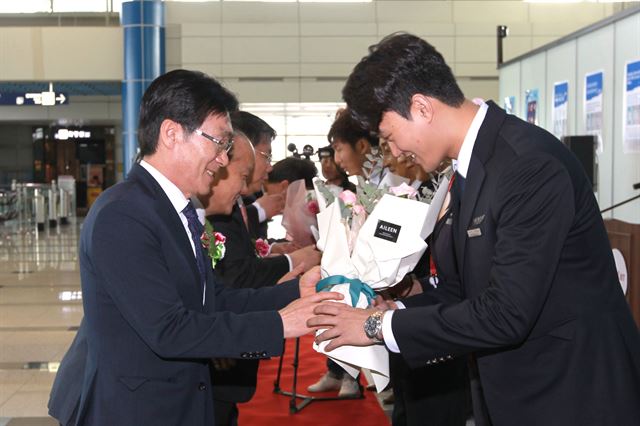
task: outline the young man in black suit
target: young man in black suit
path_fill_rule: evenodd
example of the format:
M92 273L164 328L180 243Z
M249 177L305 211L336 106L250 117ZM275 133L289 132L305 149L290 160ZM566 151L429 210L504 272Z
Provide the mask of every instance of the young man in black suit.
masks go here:
M443 57L427 42L409 34L395 34L383 40L355 67L342 93L355 118L386 139L394 155L410 155L427 171L434 170L445 158L457 159L457 173L453 189L452 246L450 254L460 278L461 301L428 305L418 296L401 310L394 304L382 305L389 310L356 310L343 304L328 303L315 308L318 315L307 323L314 327L332 327L316 340L331 340L328 350L345 344L368 345L383 341L391 351L400 352L410 366L433 364L471 353L475 358L487 410L488 421L495 425L637 425L640 414L640 337L618 281L610 245L592 188L578 160L551 134L504 112L492 102L478 106L465 99Z
M310 330L303 324L314 306L327 296L315 293L313 287L319 276L317 272L277 287L258 290L226 290L213 275L210 261L201 244L202 225L189 198L209 191L215 173L228 162L227 153L232 143L232 130L228 113L237 108L238 100L215 80L199 72L174 70L153 81L142 98L139 125L140 163L133 166L126 180L105 191L93 205L83 225L80 238L79 253L85 318L82 325L86 338L86 359L80 397L69 399L71 404L79 399L77 415L71 424L86 425L212 425L214 420L209 361L212 357L257 359L278 355L282 350L282 339L302 335Z

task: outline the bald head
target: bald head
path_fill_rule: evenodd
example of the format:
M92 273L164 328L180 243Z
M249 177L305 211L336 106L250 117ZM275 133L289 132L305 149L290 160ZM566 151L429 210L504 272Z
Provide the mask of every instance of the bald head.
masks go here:
M213 182L211 195L200 200L205 208L206 215L219 214L230 214L234 204L242 191L246 188L248 182L251 178L255 162L255 156L254 149L251 143L245 135L237 132L234 136L234 142L232 156L227 167L218 171Z
M240 163L249 164L252 170L255 164L255 152L252 144L248 138L244 134L240 132L235 132L233 139L233 146L232 155L229 162L230 165L236 162Z

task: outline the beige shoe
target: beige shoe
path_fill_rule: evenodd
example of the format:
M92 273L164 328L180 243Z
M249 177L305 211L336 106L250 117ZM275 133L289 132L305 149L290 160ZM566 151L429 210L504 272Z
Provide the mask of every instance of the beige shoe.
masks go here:
M340 390L338 396L341 397L359 397L361 394L360 387L358 381L351 377L349 374L345 373L341 383Z
M312 393L319 392L324 392L336 390L341 389L342 380L335 377L329 372L327 372L321 377L319 381L312 385L307 388L307 391Z

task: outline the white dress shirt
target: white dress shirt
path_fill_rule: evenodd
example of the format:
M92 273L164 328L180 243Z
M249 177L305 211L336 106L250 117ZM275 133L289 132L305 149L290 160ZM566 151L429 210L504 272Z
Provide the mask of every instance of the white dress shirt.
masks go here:
M266 212L263 207L262 207L258 201L256 201L252 203L253 205L256 209L258 216L258 221L261 223L267 220L267 217Z
M464 138L457 160L454 160L454 168L463 178L467 177L469 167L472 153L477 137L480 128L486 116L488 105L484 102L479 105L479 108ZM391 324L394 312L393 310L389 310L384 313L382 324L382 332L385 344L390 351L396 353L400 353L400 349L394 337ZM400 302L396 302L398 309L403 309L406 307Z
M153 166L146 161L142 160L140 164L144 169L148 171L157 182L165 193L176 211L183 225L193 252L194 257L196 257L196 250L191 233L188 226L188 222L186 217L182 212L187 205L189 201L184 195L181 190ZM205 304L206 285L206 281L204 284L203 299L202 303Z

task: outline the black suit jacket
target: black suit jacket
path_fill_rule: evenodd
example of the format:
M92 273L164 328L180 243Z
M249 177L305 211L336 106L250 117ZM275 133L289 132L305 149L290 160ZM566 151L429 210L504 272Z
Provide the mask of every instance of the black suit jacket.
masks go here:
M476 352L478 369L490 417L494 425L637 425L640 414L640 337L621 290L607 235L589 182L577 159L551 134L510 115L491 102L474 147L459 211L454 220L454 241L464 301L396 311L392 323L393 332L404 357L410 365L418 366L437 358Z
M256 256L254 243L244 223L239 207L234 206L231 215L215 215L208 217L215 230L226 236L226 252L224 258L216 265L216 270L224 279L225 283L236 288L256 288L275 285L278 280L289 271L289 263L286 257L282 255L265 258L260 258Z
M216 265L215 273L224 284L232 288L257 288L275 285L280 278L290 270L287 259L283 256L262 259L257 257L253 241L247 230L238 207L235 205L231 215L214 215L207 218L212 224L215 230L226 236L226 252L224 258ZM259 360L239 360L234 367L223 371L214 371L213 382L213 394L215 399L225 401L239 403L249 401L255 393Z
M247 204L246 207L248 222L249 233L252 239L256 239L261 238L266 240L268 232L268 220L260 223L258 211L256 207L252 204Z
M90 210L82 229L79 248L87 345L87 358L78 415L78 424L97 425L132 425L151 424L174 425L213 425L213 406L209 362L210 357L250 358L257 359L281 354L282 349L282 321L276 311L300 295L295 283L259 290L231 290L217 284L211 269L207 270L206 303L202 302L202 286L191 244L178 215L163 190L145 169L136 164L132 169L127 180L105 191Z
M262 191L248 196L242 197L242 201L245 205L247 214L248 224L248 229L251 239L256 239L261 238L266 240L268 231L268 223L270 219L265 220L264 222L260 222L257 208L253 204L257 199L263 195Z

